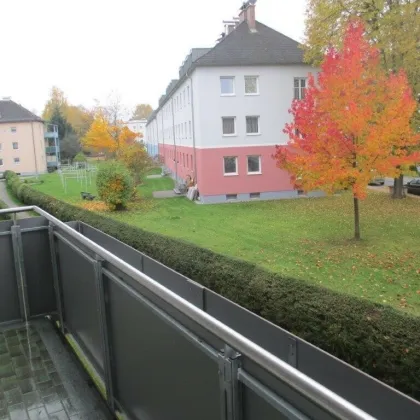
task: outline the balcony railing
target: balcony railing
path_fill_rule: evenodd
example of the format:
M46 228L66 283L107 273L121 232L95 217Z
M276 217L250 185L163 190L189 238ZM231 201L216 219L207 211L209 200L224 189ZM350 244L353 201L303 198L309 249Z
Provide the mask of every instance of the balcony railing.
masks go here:
M58 147L54 146L47 146L46 149L46 153L54 154L57 153L58 149Z
M0 281L0 322L8 322L18 319L26 320L46 314L56 318L62 333L74 340L104 391L110 410L126 414L131 419L235 420L250 419L385 419L419 420L420 404L282 329L277 327L117 240L81 222L64 223L37 207L25 207L20 209L0 210L0 214L27 211L36 211L41 217L0 222L0 259L2 263Z

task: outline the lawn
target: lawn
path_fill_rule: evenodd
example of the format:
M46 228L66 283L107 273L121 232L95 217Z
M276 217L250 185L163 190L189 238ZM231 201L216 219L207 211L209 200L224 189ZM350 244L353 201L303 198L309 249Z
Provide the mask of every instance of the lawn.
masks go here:
M158 200L150 198L153 190L173 189L173 182L167 178L148 179L138 188L144 203L130 212L106 213L111 217L148 230L183 239L224 254L254 262L272 271L299 278L336 290L393 306L399 309L420 315L420 264L418 257L420 250L420 200L413 198L402 200L391 200L386 193L370 192L368 198L361 203L362 242L357 243L350 239L353 234L352 196L347 193L333 197L215 205L199 205L182 198ZM68 194L64 192L57 174L43 176L44 184L35 186L39 190L75 204L82 204L79 194L82 189L76 180L69 181ZM96 190L93 184L89 191L95 194Z

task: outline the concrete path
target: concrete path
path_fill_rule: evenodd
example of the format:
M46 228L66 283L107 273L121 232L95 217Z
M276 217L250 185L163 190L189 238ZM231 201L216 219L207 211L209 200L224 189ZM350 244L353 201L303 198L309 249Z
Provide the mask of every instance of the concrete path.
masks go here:
M158 174L154 174L156 175L149 175L145 178L150 179L155 179L162 178L162 175Z
M156 198L169 198L181 196L178 194L177 194L172 190L167 190L165 191L157 191L153 192L153 197Z
M5 180L0 180L0 200L4 202L9 208L20 207L20 206L15 203L14 202L9 196L6 186L6 184ZM20 212L22 213L17 213L17 218L19 219L32 217L30 213L26 212Z

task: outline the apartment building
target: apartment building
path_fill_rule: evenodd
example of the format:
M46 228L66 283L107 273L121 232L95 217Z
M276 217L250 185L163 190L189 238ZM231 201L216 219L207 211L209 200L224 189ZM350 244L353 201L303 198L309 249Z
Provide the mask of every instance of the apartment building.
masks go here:
M204 203L215 203L240 200L291 198L299 195L290 182L288 173L277 168L273 156L276 145L285 145L288 140L282 129L291 118L288 111L293 100L304 98L308 73L315 71L303 61L303 53L297 42L257 21L255 4L248 3L243 6L237 21L227 22L225 34L213 48L193 49L180 68L179 79L171 81L159 102L159 106L149 119L146 127L148 142L156 146L165 166L179 183L193 178L198 188L200 200Z
M9 98L3 98L0 102L0 175L7 170L12 170L23 175L32 175L46 172L48 167L58 167L59 163L59 156L58 133L56 127L51 125L45 126L42 119Z

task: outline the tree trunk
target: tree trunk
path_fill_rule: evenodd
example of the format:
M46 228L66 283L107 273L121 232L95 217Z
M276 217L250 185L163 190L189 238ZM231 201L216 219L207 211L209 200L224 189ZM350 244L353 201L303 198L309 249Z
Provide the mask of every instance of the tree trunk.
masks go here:
M392 198L396 199L400 199L405 198L403 184L403 175L400 175L400 177L394 179L394 185Z
M357 240L359 240L361 239L360 232L360 225L359 206L359 199L355 197L354 198L354 211L355 233L355 237L353 237Z

